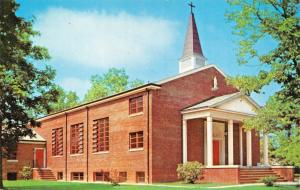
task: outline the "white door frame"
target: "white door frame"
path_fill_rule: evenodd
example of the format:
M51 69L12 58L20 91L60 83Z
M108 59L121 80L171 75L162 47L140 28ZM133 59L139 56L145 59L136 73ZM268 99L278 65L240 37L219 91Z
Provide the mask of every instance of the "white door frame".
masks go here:
M46 168L46 148L34 148L34 169L36 166L36 150L39 149L43 149L44 151L44 157L43 160L44 158L43 163L43 167L41 168Z

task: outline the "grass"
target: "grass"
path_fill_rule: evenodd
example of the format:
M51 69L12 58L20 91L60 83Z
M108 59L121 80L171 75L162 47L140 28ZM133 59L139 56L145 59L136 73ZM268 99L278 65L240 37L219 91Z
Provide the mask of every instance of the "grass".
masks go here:
M127 185L113 186L109 184L84 183L68 182L60 182L38 181L33 181L31 180L27 181L20 180L16 181L4 181L5 189L8 190L178 190L191 189L208 190L208 187L216 186L220 186L222 184L193 184L189 185L180 183L179 182L175 183L169 183L150 185ZM299 190L300 188L295 186L279 186L275 187L255 186L247 186L243 187L233 187L223 189L225 190Z

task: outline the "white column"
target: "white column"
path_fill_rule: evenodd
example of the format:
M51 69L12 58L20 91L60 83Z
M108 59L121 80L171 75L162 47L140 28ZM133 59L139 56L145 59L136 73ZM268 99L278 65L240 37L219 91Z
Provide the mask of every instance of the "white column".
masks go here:
M239 140L240 154L240 164L242 167L243 163L243 130L242 126L240 126L239 131L239 138L240 136Z
M183 120L182 129L183 130L182 133L183 137L182 135L183 143L183 163L186 163L187 161L187 121L185 120Z
M212 129L213 125L212 118L213 117L209 116L207 118L207 129L206 131L207 135L207 139L206 137L207 141L207 155L206 153L207 157L207 166L212 166L213 164L213 145L212 147L213 143L213 127Z
M264 134L264 165L268 166L269 165L268 150L268 135L266 134Z
M251 130L249 132L248 130L246 134L247 136L247 140L246 138L247 142L247 166L252 166L252 137Z
M228 165L232 165L234 164L233 145L233 120L229 120L228 123Z

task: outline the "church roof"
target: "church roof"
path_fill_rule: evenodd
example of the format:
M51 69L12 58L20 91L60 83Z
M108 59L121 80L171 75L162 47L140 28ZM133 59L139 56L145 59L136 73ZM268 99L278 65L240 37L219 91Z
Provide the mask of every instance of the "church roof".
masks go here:
M35 141L40 142L44 142L45 140L45 139L33 130L32 131L35 136L34 137L26 136L21 138L20 141L32 141L37 142Z
M215 65L214 64L210 64L208 65L207 65L194 69L181 73L178 74L161 80L155 82L155 84L156 84L160 85L170 81L175 80L179 78L181 78L195 73L200 72L207 69L211 68L215 68L217 70L225 77L226 77L225 73Z
M201 46L200 41L196 24L193 11L189 18L189 20L188 29L186 35L184 47L182 58L190 56L194 54L197 54L203 57L204 57L203 54Z

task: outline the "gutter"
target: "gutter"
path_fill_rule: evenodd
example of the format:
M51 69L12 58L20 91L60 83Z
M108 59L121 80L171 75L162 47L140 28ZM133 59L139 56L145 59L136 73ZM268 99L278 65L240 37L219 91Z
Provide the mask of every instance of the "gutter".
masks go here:
M86 177L87 175L86 179L87 183L89 180L89 172L88 174L89 168L88 169L89 165L89 129L88 131L89 127L89 108L90 107L86 106L86 132L87 130L86 135L87 140L86 147L86 154L87 152L86 160Z
M150 102L149 95L149 89L146 89L147 93L147 182L149 185L149 180L150 170L149 172L150 166L150 161L149 146L150 148L149 143L149 134L150 128L149 130L150 124L150 120L149 122L150 116L150 106L149 108L150 103L148 102Z
M68 155L67 148L67 141L68 143L67 136L67 114L65 111L65 131L66 129L65 135L66 133L65 138L65 143L66 141L65 150L65 181L67 181L67 153Z

